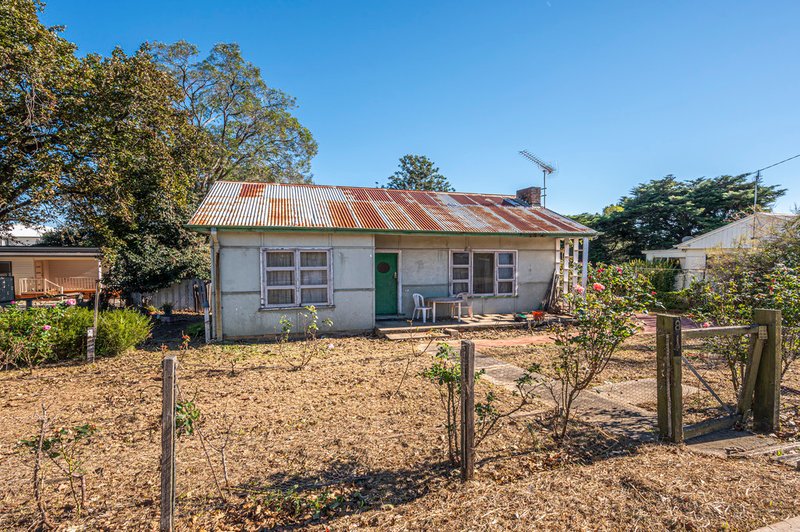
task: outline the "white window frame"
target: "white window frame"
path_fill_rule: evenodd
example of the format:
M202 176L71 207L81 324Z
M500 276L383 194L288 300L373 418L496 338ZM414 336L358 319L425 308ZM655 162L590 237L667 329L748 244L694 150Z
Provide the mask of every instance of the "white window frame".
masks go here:
M469 250L457 249L451 249L449 255L448 271L450 296L455 296L463 291L454 291L454 284L468 283L468 296L477 298L484 297L516 297L518 284L517 280L518 276L518 250L504 249L490 249L486 250L480 249ZM494 253L494 281L493 292L490 294L473 294L473 269L474 265L473 256L474 253ZM468 265L455 265L453 259L453 255L457 253L467 253L469 257ZM502 267L513 267L513 279L499 279L499 269ZM503 265L499 264L499 253L511 253L513 256L513 265ZM468 268L468 279L453 279L453 273L454 268ZM500 282L512 282L512 291L509 293L498 293L498 286Z
M261 308L268 309L291 308L303 308L310 305L321 307L333 306L333 285L332 248L310 247L262 247L260 251L261 291ZM268 252L292 252L294 256L294 265L289 267L267 267L267 256ZM270 287L267 283L268 271L294 271L294 286L290 285ZM273 290L286 290L294 288L294 304L268 304L268 291ZM310 266L301 266L301 252L326 252L326 267ZM325 288L327 292L326 302L302 304L302 289L313 289L315 288ZM301 285L303 271L327 271L327 285Z

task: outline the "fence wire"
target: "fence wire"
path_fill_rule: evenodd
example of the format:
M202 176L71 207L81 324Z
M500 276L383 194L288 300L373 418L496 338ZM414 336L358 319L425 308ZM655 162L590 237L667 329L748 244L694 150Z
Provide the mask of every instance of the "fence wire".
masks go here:
M683 414L684 424L688 425L727 416L735 413L748 354L749 344L749 336L730 336L684 341L682 372Z

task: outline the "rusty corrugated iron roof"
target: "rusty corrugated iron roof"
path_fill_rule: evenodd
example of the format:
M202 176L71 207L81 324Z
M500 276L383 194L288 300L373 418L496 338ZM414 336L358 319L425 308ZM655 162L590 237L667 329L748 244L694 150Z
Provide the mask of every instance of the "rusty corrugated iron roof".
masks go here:
M333 230L390 233L432 233L591 236L595 231L540 206L529 206L514 196L493 194L417 191L319 185L251 183L220 181L215 183L187 225L195 229L222 228L269 230Z

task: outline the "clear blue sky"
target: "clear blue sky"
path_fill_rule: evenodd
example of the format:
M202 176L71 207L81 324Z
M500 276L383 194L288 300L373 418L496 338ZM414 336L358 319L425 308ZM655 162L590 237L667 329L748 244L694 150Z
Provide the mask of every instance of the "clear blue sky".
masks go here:
M671 173L683 178L745 172L800 153L800 30L800 2L687 1L683 2L586 2L555 0L460 2L408 1L333 2L216 0L119 2L78 0L49 0L44 16L45 23L66 25L65 36L79 45L79 52L109 53L116 44L131 52L143 41L187 39L206 50L216 42L239 42L247 59L260 67L267 82L298 98L298 116L319 142L319 153L312 163L315 182L369 186L385 182L405 152L431 156L458 190L512 193L518 188L540 183L542 175L516 153L522 147L558 164L559 173L550 181L548 206L564 213L600 210L641 181ZM764 174L765 183L779 183L790 190L775 210L787 211L800 202L800 162L800 158Z

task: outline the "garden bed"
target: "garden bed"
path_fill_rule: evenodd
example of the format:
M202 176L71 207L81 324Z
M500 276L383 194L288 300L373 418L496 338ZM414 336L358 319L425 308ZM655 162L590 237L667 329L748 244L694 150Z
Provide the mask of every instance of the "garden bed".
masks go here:
M782 467L757 460L734 461L694 455L679 447L652 444L635 448L590 428L577 425L569 445L556 447L540 422L537 404L507 422L479 448L475 481L464 487L458 480L457 470L447 463L442 412L436 388L418 375L431 362L428 354L413 358L408 376L397 391L407 360L408 344L357 337L325 340L333 348L302 370L289 372L276 344L201 347L179 355L179 385L183 397L193 399L202 413L201 428L209 442L219 446L225 434L231 435L226 454L230 488L225 505L220 501L197 434L179 438L177 456L178 528L183 529L233 529L290 526L337 530L357 526L369 529L576 529L731 527L746 530L788 517L800 506L800 479ZM0 529L27 529L37 522L31 487L31 454L16 443L37 433L36 417L43 402L57 427L91 423L98 428L84 452L88 503L80 519L70 511L67 483L51 471L44 489L51 519L60 526L83 525L90 529L156 529L158 522L160 430L160 348L155 344L90 366L66 364L0 374ZM509 408L518 400L508 392L479 380L477 400L493 389L501 410ZM210 452L222 484L220 457ZM289 353L303 344L289 343Z

